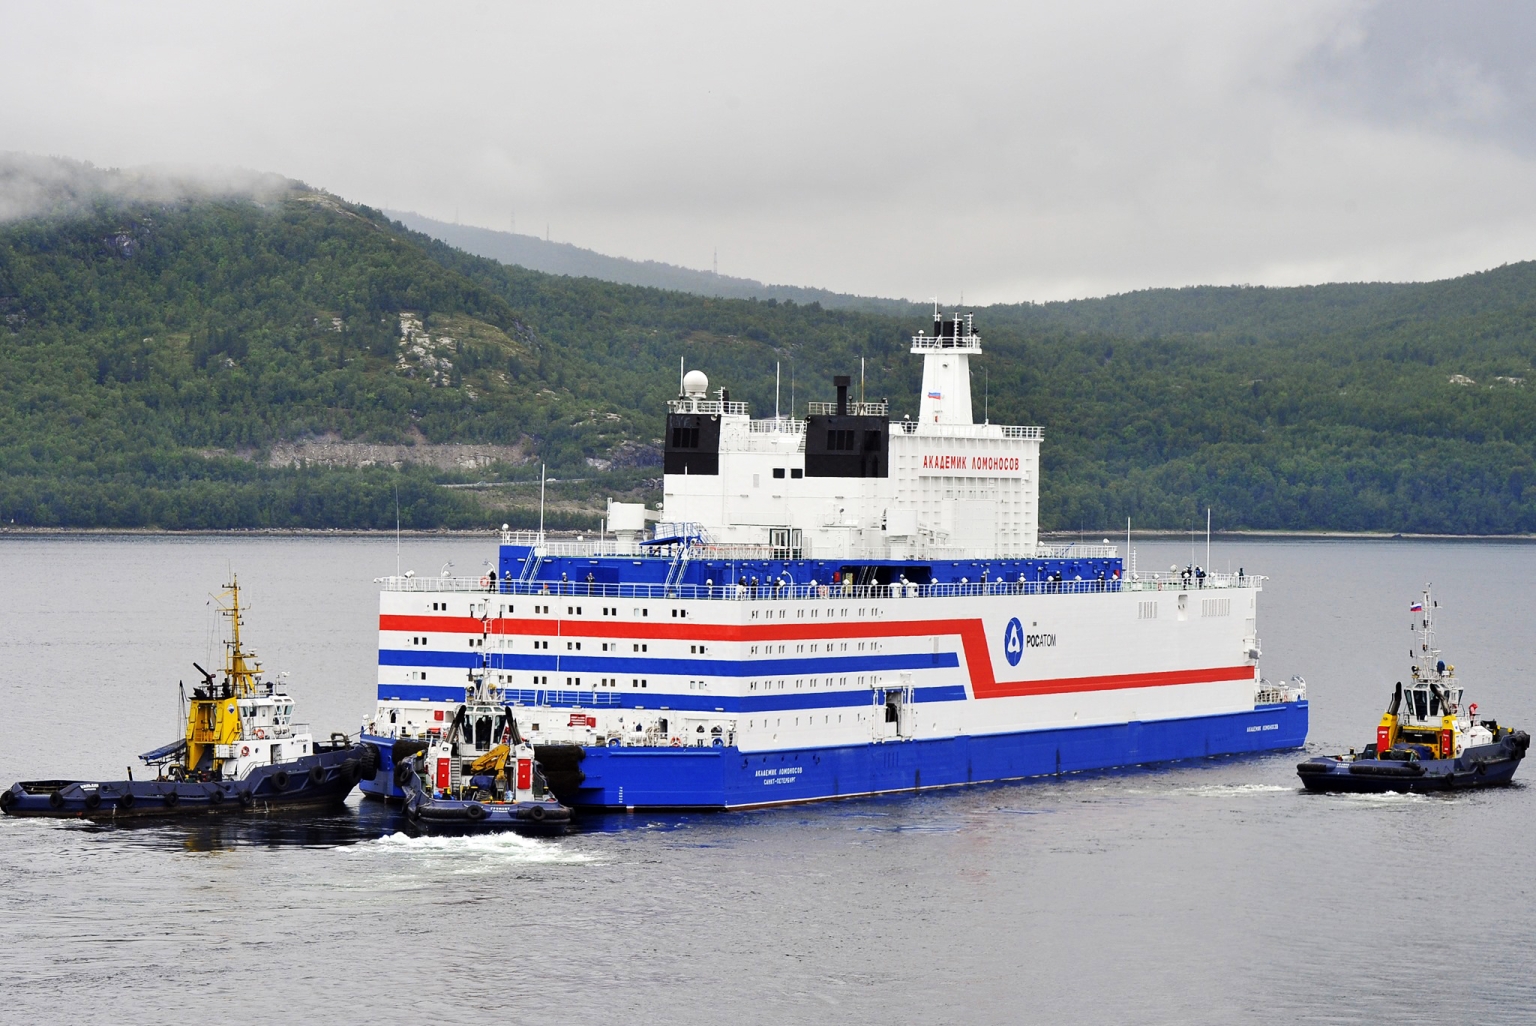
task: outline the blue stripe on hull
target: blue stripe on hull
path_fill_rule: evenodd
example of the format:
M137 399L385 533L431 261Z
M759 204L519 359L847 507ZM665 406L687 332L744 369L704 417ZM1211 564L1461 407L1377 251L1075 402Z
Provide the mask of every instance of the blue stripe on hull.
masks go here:
M1306 701L1217 716L993 735L914 740L828 748L749 753L733 748L588 748L581 769L587 779L576 793L561 798L579 808L733 808L976 783L1223 755L1242 754L1301 747L1309 726ZM381 768L376 782L363 781L364 792L383 796L392 778ZM390 741L364 737L379 744L387 762Z
M643 692L621 686L615 689L537 688L504 688L506 701L513 705L547 705L589 708L617 708L654 709L661 705L674 710L720 711L737 713L803 709L844 708L862 707L871 705L871 689L860 687L804 692L779 692L746 696L675 693L649 689ZM464 702L465 687L388 683L377 686L377 697L381 701ZM913 688L913 700L918 703L963 701L968 697L963 684Z

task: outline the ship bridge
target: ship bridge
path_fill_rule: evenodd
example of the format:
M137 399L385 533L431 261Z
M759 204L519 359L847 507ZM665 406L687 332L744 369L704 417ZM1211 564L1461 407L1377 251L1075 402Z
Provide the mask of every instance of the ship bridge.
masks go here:
M696 369L685 374L679 396L669 403L664 455L664 521L699 523L717 543L789 548L817 557L880 559L937 558L972 559L1033 557L1038 548L1038 471L1042 428L973 421L969 360L983 351L971 314L944 317L936 308L932 336L923 331L912 337L910 352L923 358L923 382L917 417L891 421L889 401L852 397L850 376L834 377L835 400L808 403L806 413L754 420L746 403L731 400L726 388L710 396L707 375Z

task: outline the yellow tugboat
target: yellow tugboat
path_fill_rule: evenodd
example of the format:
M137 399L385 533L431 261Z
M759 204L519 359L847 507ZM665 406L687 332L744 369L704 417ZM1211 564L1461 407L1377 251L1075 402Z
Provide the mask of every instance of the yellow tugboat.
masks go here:
M1508 785L1530 746L1529 734L1477 716L1478 705L1466 703L1454 666L1442 660L1433 628L1433 613L1437 606L1426 586L1422 600L1409 604L1416 622L1409 628L1419 635L1407 685L1399 681L1377 728L1376 740L1361 752L1313 758L1296 766L1300 778L1307 791L1368 793L1449 791Z
M307 726L293 722L294 699L266 678L255 656L243 647L240 631L243 624L238 581L234 579L218 597L219 609L230 625L222 676L195 666L204 679L187 700L185 736L139 757L157 773L155 779L94 782L47 780L18 782L0 794L0 809L9 815L110 819L322 806L341 803L361 779L377 771L377 753L371 746L350 744L345 735L332 734L330 740L316 742Z

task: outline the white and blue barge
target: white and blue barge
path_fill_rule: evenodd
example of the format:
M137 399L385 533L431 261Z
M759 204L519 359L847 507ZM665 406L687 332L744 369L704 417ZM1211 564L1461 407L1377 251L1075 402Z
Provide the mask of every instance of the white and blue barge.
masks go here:
M1043 546L1037 532L1040 429L972 422L968 362L981 348L969 317L936 317L933 335L918 333L911 348L925 363L918 419L890 420L885 403L850 399L848 378L835 378L836 402L810 404L808 416L756 420L723 389L710 398L703 373L690 371L667 415L662 509L612 502L601 539L562 542L503 530L495 571L482 578L386 577L380 597L378 706L363 731L388 769L396 741L433 738L452 722L476 673L493 674L562 801L578 808L740 808L1300 747L1307 736L1305 684L1270 685L1260 674L1256 607L1262 579L1251 575L1135 572L1114 546ZM392 772L362 782L365 794L399 799ZM494 723L481 730L487 749L495 742Z

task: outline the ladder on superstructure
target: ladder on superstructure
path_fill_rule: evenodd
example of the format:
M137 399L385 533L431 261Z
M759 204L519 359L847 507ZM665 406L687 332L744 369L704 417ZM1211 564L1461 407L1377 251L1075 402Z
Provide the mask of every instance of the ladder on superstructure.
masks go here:
M530 584L537 579L537 574L544 558L544 550L542 544L531 549L525 560L523 571L519 579L519 584Z
M674 590L680 583L691 555L692 545L690 539L684 538L679 545L670 567L664 588L664 595L669 596L674 595Z

